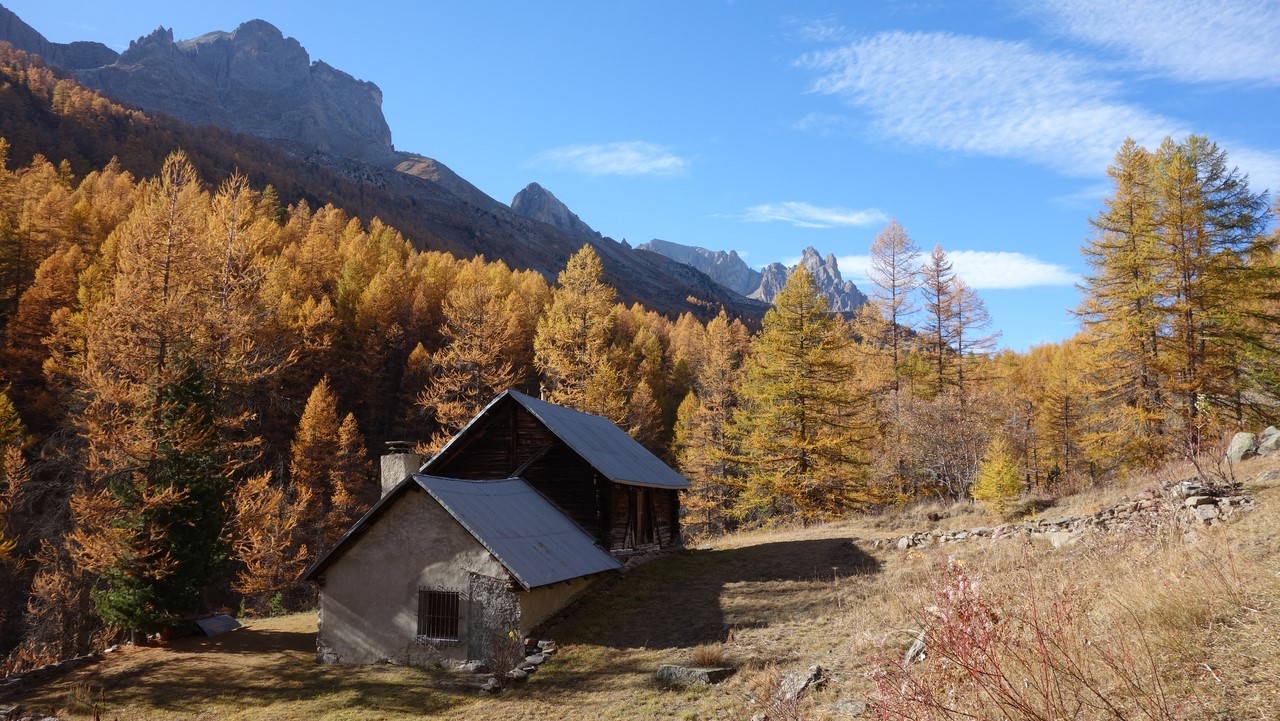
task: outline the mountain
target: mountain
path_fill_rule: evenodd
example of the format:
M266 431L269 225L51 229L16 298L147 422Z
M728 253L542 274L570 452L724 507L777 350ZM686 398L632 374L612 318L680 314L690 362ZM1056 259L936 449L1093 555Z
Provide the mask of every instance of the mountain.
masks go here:
M52 43L8 9L0 5L0 39L8 42L16 48L39 55L51 64L72 70L97 67L115 62L118 56L116 52L105 45L95 42L75 42L67 44Z
M545 223L572 235L593 238L601 238L600 234L585 223L562 202L551 193L537 183L531 183L515 195L510 207L517 214L527 218Z
M237 167L257 185L273 184L284 202L332 203L369 221L376 217L400 229L418 248L505 261L512 268L533 269L553 280L572 254L589 242L601 256L606 280L617 289L620 300L673 316L688 311L705 320L723 309L731 315L756 323L769 306L733 293L700 273L657 254L636 251L593 231L539 185L526 188L516 202L530 218L492 198L442 164L426 156L395 151L381 108L380 89L310 57L300 43L262 20L247 21L232 32L212 32L190 40L175 41L172 32L162 28L134 42L123 54L78 52L93 44L53 44L5 8L0 7L0 39L42 58L79 82L108 96L164 116L143 116L122 111L106 125L68 117L44 99L25 94L8 97L13 107L1 121L15 147L10 159L19 160L22 152L37 152L59 160L76 148L78 173L101 167L114 153L131 172L151 175L158 166L158 158L179 147L186 149L207 179L215 181ZM266 149L248 136L264 139L289 155Z
M394 157L390 130L381 112L382 93L374 83L359 80L321 61L312 62L304 47L264 20L252 20L229 32L212 32L193 39L175 42L171 30L161 28L137 40L111 64L75 70L75 75L83 84L148 110L164 112L196 125L211 124L248 134L299 144L307 148L375 163L386 163Z
M744 296L750 296L760 285L761 273L748 266L735 251L712 251L701 247L684 245L659 239L654 239L637 247L641 249L661 254L676 261L693 267L706 274L718 283Z
M853 283L842 278L836 259L832 253L823 258L812 246L804 248L800 265L804 266L814 278L815 285L819 292L827 297L832 311L847 312L856 310L868 301L867 297ZM750 297L771 302L784 285L796 266L788 268L775 261L762 269L760 286Z
M778 262L771 263L758 272L752 269L733 251L716 251L656 239L640 245L639 249L661 254L676 261L690 266L706 274L718 283L738 293L770 304L785 284L795 266L789 268ZM801 262L811 274L819 291L828 298L831 310L845 312L856 310L868 300L854 283L843 279L834 255L828 254L824 259L812 246L803 250Z

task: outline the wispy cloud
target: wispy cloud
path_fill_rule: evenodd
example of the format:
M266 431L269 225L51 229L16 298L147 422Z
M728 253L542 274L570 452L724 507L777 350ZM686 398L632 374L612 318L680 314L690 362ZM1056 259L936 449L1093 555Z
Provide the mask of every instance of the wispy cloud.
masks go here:
M1116 149L1127 135L1151 147L1166 135L1186 135L1178 123L1118 99L1118 86L1096 74L1096 66L1068 55L1038 51L1022 43L940 33L890 32L859 40L839 48L805 55L800 64L821 73L811 87L814 92L835 96L868 114L875 129L883 136L926 147L1032 161L1073 175L1097 174L1110 163Z
M815 19L809 18L805 19L793 18L784 19L782 23L783 30L790 37L806 42L828 43L841 41L848 37L849 32L838 20L837 16L833 14Z
M526 165L533 165L596 176L603 175L622 175L626 176L649 175L667 176L678 175L686 171L690 161L676 154L669 147L641 141L630 141L592 145L574 145L551 149L538 154L526 161Z
M1046 19L1051 27L1064 34L1116 52L1145 70L1156 71L1185 82L1241 81L1280 85L1280 64L1276 63L1276 52L1280 45L1280 15L1274 3L1255 0L1212 0L1193 2L1181 0L1038 0L1032 6L1033 12Z
M854 129L856 125L849 117L842 115L829 113L813 112L792 123L792 129L822 137L828 137L834 135L842 135Z
M797 227L809 228L858 227L873 225L885 222L889 219L882 211L875 209L856 210L839 207L818 207L805 202L789 202L769 203L751 207L746 210L743 219L749 222L785 222Z
M1245 147L1231 146L1228 156L1228 163L1237 167L1242 172L1248 174L1250 189L1256 192L1270 189L1270 197L1275 200L1280 193L1280 154L1269 151L1263 151Z
M947 257L952 263L954 272L973 288L981 290L988 289L1018 289L1049 286L1069 286L1079 282L1079 276L1063 266L1051 263L1023 253L1006 251L948 250ZM843 277L853 281L866 291L868 282L867 272L870 262L870 255L848 255L837 259Z

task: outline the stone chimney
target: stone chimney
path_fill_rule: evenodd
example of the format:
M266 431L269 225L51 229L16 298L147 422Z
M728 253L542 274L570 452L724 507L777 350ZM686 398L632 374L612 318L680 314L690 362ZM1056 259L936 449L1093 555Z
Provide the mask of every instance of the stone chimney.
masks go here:
M397 485L410 475L419 471L426 458L413 452L413 443L408 441L387 441L388 452L381 457L380 469L381 473L381 495L385 496Z

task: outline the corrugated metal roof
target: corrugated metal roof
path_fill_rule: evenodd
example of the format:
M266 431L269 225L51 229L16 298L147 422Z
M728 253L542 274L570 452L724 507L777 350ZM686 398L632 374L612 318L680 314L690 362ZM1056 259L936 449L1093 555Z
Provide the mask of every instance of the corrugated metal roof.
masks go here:
M691 487L687 480L608 419L537 399L519 392L510 390L503 393L523 406L600 473L615 483L642 486L679 489Z
M506 567L525 588L533 588L619 568L619 563L594 543L586 533L525 481L517 478L497 481L471 481L416 474L412 478L435 499Z

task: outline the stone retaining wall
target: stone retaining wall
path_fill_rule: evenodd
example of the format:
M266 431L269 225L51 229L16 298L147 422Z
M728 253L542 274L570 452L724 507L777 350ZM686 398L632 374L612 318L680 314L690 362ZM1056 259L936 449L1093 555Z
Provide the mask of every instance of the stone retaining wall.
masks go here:
M1251 510L1255 504L1253 499L1236 487L1219 487L1204 485L1190 479L1143 491L1136 499L1123 499L1119 504L1092 514L1063 517L1051 520L1037 519L994 526L945 531L939 529L869 542L872 548L893 548L904 550L968 541L987 539L993 542L1013 538L1028 538L1048 541L1055 547L1068 545L1087 532L1129 532L1153 530L1164 528L1186 531L1219 523L1240 512Z

